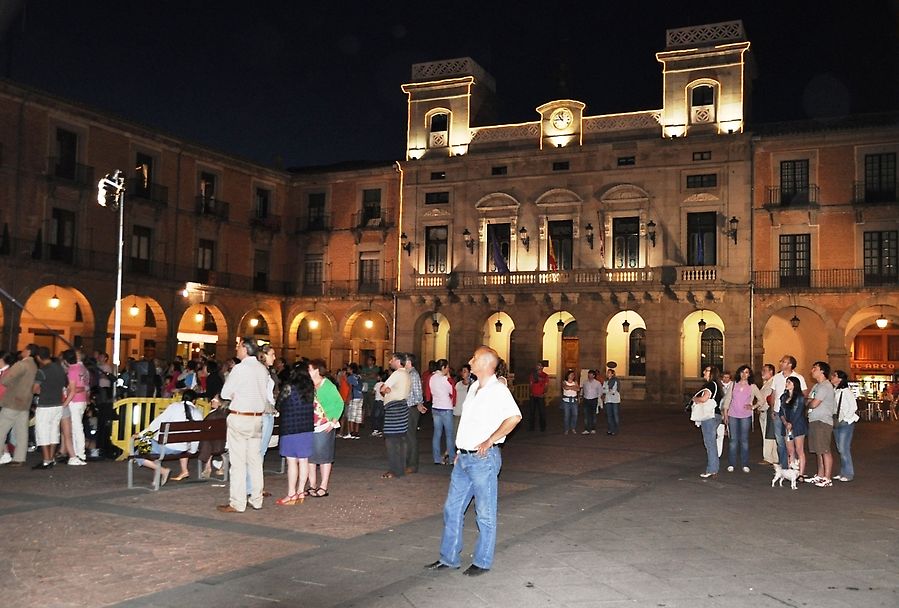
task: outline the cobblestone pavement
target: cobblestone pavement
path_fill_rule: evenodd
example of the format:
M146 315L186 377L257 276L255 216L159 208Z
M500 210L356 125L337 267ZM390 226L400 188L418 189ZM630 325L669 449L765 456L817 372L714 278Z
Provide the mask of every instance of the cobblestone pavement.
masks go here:
M896 466L899 424L859 422L854 441L857 479L831 488L770 488L771 469L753 464L749 474L722 471L717 480L700 480L705 460L699 432L681 413L625 405L621 435L575 435L517 431L503 451L504 466L500 481L500 524L496 563L489 574L472 580L457 571L428 572L422 566L437 558L442 522L441 509L451 467L430 465L430 424L423 417L421 473L396 480L379 479L385 464L382 440L340 441L329 496L294 507L278 507L268 498L262 510L230 515L216 512L215 505L227 502L227 488L214 482L171 482L158 493L126 489L126 464L109 462L41 471L0 466L0 596L5 606L70 606L213 607L250 606L469 607L593 606L604 607L818 607L899 606L899 486ZM473 546L475 524L471 508L466 521L464 567ZM285 494L284 476L268 472L265 483L275 497ZM760 460L758 432L752 435L751 461ZM550 429L559 428L558 412L551 410ZM270 452L267 467L277 468L277 456ZM149 472L140 470L137 481L150 480Z

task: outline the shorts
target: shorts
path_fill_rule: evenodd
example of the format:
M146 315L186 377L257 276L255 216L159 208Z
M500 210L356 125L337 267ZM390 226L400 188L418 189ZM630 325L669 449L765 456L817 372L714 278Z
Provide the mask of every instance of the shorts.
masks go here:
M63 410L69 410L61 406L41 407L35 408L35 443L39 446L52 445L60 443L60 422L62 418Z
M363 423L363 399L354 399L349 401L346 411L346 417L347 421L355 423Z
M822 454L830 453L830 447L833 434L833 429L832 425L819 421L811 421L809 425L808 448L811 453Z

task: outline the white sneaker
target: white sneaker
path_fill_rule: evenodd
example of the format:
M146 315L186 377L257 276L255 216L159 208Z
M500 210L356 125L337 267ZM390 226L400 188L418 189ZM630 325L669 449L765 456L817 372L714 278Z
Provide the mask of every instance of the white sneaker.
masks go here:
M100 456L100 450L97 448L92 448L90 452L90 457L95 458L99 458Z
M734 472L734 467L732 466L728 466L727 469L728 472Z
M743 467L742 468L742 472L747 473L751 472L750 471L750 468L745 466Z
M589 431L585 430L580 434L585 435L589 434Z
M596 431L595 430L591 430L590 433L591 434L596 434Z
M72 457L68 460L67 464L73 466L82 466L86 465L86 462L77 457Z
M9 452L5 451L4 451L2 455L1 457L0 455L0 465L6 464L12 461L12 456Z

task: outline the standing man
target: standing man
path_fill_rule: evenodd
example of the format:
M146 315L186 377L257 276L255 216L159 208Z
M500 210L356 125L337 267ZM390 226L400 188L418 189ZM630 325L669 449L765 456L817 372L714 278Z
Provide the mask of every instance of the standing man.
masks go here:
M97 446L105 458L112 458L118 455L112 452L117 450L111 442L111 424L114 417L113 404L113 369L109 362L109 357L106 352L96 353L98 377L97 383L98 389L97 403L98 429Z
M808 445L809 451L817 455L817 474L811 478L805 480L819 487L832 487L832 478L833 458L830 447L833 435L833 417L836 413L836 401L834 388L830 380L830 365L822 360L814 363L811 369L812 377L816 383L811 389L807 403L809 424L809 432Z
M409 413L411 409L407 405L411 387L411 380L405 366L406 360L406 354L398 352L392 355L389 364L393 371L380 389L383 396L384 406L384 414L383 433L388 465L388 470L380 477L387 479L404 476L406 466L406 440L409 421Z
M770 412L769 422L774 420L774 431L780 467L785 470L788 466L788 460L782 421L780 416L781 396L786 391L786 379L791 376L796 377L804 394L807 389L807 384L803 377L794 371L797 363L795 358L791 355L784 355L779 362L781 371L774 375L772 384L774 401Z
M533 432L535 428L535 421L539 416L539 427L541 432L545 432L546 428L545 397L549 379L547 374L543 371L544 366L542 361L537 363L535 368L531 373L529 378L530 406L528 430Z
M407 352L405 367L410 377L411 385L408 402L409 410L409 417L406 441L406 474L413 474L418 472L419 464L419 448L417 438L418 425L421 414L427 413L427 407L425 406L422 379L415 367L415 355Z
M23 358L11 366L0 378L0 382L6 389L0 400L0 442L5 442L8 433L12 430L15 441L15 450L12 461L8 466L14 467L23 465L26 459L28 444L28 418L31 405L34 383L38 368L34 358L38 348L35 344L28 344L22 354Z
M499 359L497 351L482 345L475 352L469 363L478 381L470 386L457 435L457 453L444 508L444 528L441 542L440 559L426 566L430 570L457 569L462 565L460 556L463 544L464 513L474 497L479 534L471 565L462 574L477 576L489 571L493 564L497 527L498 477L502 463L500 448L506 437L521 422L521 414L517 404L509 389L496 379L495 372Z
M764 400L759 407L759 424L763 442L763 460L758 463L771 465L779 463L776 440L774 438L774 426L772 422L769 429L769 411L774 402L773 389L774 378L776 371L774 365L767 363L762 366L761 375L764 384L761 389L761 393Z
M32 469L48 469L54 466L57 448L60 442L60 427L65 401L67 406L69 399L64 395L68 382L67 373L60 362L52 360L49 349L41 346L36 354L36 361L39 366L35 379L33 391L38 397L35 412L35 443L41 450L43 459L41 463L34 465ZM76 464L70 457L69 464ZM84 464L82 460L79 464Z
M246 485L248 472L252 491L248 501L254 509L261 509L263 500L263 464L261 454L262 418L267 406L274 405L270 383L271 377L266 367L257 358L257 343L250 337L240 338L235 354L240 363L234 366L221 391L221 399L231 400L227 422L227 439L230 463L230 503L216 507L220 512L233 513L245 511L248 502Z
M601 395L603 384L596 379L597 371L592 369L588 371L588 379L584 383L581 389L584 400L584 430L581 434L595 434L596 418L599 408L599 399Z
M620 421L620 405L621 401L620 388L620 382L616 375L615 368L617 365L614 361L607 364L606 380L603 384L603 399L607 420L607 435L612 436L617 435L619 431Z

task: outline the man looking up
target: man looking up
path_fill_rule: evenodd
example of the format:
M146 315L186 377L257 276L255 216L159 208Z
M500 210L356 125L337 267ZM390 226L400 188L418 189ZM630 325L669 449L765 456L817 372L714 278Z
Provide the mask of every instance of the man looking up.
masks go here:
M471 500L475 499L476 517L479 533L471 566L463 574L475 577L489 571L493 564L497 530L497 480L502 464L500 448L506 437L521 421L521 413L515 400L508 388L497 379L495 372L499 359L497 352L486 346L480 346L468 363L479 380L469 388L456 439L457 453L444 508L444 527L440 551L440 559L426 566L428 570L459 569L463 540L464 515Z

